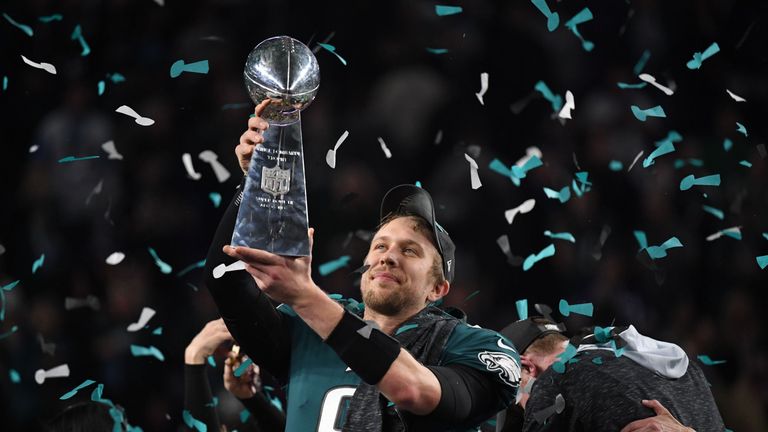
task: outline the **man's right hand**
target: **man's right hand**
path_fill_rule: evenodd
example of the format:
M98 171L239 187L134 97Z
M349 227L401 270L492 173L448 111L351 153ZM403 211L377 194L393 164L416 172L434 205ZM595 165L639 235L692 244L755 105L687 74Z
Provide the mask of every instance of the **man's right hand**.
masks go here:
M248 119L248 129L241 135L239 143L236 148L235 152L238 158L239 164L244 174L247 174L252 155L256 145L264 142L263 132L269 128L269 123L260 117L265 108L270 104L270 100L266 99L255 107L255 116Z
M259 367L252 363L240 377L235 377L234 372L245 358L238 355L231 351L227 356L225 363L223 380L225 389L240 399L248 399L252 397L261 390L261 382L259 372Z
M643 406L653 409L656 416L632 422L623 428L620 432L695 432L695 430L684 426L657 400L642 400Z

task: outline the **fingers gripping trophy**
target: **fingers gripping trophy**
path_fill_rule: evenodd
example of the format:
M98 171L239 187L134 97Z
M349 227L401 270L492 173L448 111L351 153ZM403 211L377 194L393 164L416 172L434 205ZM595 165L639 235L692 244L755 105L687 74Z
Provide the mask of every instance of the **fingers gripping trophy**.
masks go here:
M314 99L319 88L320 77L318 63L311 50L301 42L287 36L278 36L263 41L254 48L247 58L244 73L245 83L251 98L257 105L266 100L270 101L260 116L271 125L263 134L264 142L255 148L249 167L231 245L255 248L286 256L308 256L310 252L308 233L308 219L301 125L301 113Z

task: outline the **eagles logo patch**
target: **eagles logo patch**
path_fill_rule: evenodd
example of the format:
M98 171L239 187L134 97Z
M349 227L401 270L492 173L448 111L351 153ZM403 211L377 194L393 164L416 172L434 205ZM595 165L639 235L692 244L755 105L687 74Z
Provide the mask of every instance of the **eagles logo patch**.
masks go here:
M517 388L519 385L521 377L521 370L519 364L508 354L500 352L495 352L483 351L478 354L478 358L486 367L488 371L497 373L504 383L512 387Z

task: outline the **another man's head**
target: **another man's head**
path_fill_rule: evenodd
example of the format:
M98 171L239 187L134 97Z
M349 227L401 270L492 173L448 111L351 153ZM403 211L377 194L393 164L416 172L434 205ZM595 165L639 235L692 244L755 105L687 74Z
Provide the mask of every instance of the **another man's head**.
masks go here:
M371 243L365 262L369 267L362 277L361 290L366 307L386 316L410 315L417 312L429 303L438 300L447 294L453 277L455 267L454 256L455 247L449 236L435 221L434 208L430 195L423 189L410 185L401 185L389 190L382 201L380 225Z
M569 339L562 334L563 327L543 317L532 317L525 320L521 320L511 324L500 332L513 342L516 348L521 353L521 360L522 368L519 401L520 406L525 407L529 397L530 381L537 378L553 364L557 361L557 357L566 349Z

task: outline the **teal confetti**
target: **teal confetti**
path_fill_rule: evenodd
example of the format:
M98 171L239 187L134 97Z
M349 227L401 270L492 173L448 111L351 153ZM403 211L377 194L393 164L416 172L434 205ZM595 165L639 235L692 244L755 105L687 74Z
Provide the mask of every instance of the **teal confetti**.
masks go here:
M653 259L658 259L663 258L667 256L667 250L672 248L683 247L682 243L676 237L672 237L662 244L658 246L650 246L646 248L648 255Z
M1 340L9 336L18 331L18 327L17 325L13 325L9 331L0 335L0 340Z
M634 75L639 75L642 71L650 58L651 54L651 52L650 51L646 49L641 56L636 64L633 69Z
M745 160L743 160L739 162L740 165L745 167L750 168L752 167L752 164L749 162Z
M1 289L4 291L10 291L17 286L20 282L20 280L16 280L16 281L10 283L0 288Z
M768 265L768 255L762 255L764 256L760 256L756 257L756 259L757 263L760 268L761 269L765 269Z
M537 81L533 89L541 93L543 97L551 103L554 112L558 112L561 110L563 101L561 95L555 95L543 81Z
M673 143L666 142L660 146L653 151L648 157L644 159L642 164L643 168L647 168L655 163L655 159L663 155L671 153L676 150Z
M9 377L12 383L19 383L21 382L21 378L19 373L14 369L10 369L9 372Z
M339 269L347 266L351 258L350 256L346 255L334 260L330 261L320 265L318 268L320 275L325 276L329 274L334 272Z
M703 186L719 186L721 182L720 174L717 174L696 178L692 175L687 176L682 179L680 185L680 190L683 191L688 190L692 187L696 185Z
M568 317L572 313L578 314L591 317L593 316L594 308L592 303L586 303L570 305L565 299L561 299L559 303L559 311L562 316Z
M420 181L416 181L415 184L416 187L422 188L422 185Z
M578 13L568 21L565 23L565 27L571 30L571 32L575 35L581 40L583 49L588 52L592 51L594 47L594 43L590 41L585 40L578 30L577 25L593 20L593 15L589 8L584 8Z
M164 361L164 356L161 351L157 348L153 346L145 347L131 344L130 347L131 355L135 357L152 356L156 358L161 361Z
M544 233L545 236L553 239L557 239L569 241L573 243L577 242L575 238L570 232L554 233L550 232L552 231L546 230Z
M97 83L97 85L98 95L100 96L104 94L105 88L105 81L101 80Z
M191 271L195 269L202 268L205 266L206 260L204 259L200 261L199 261L188 266L182 270L176 276L181 277L185 275Z
M459 14L463 11L462 7L455 6L435 5L435 11L438 16L445 16Z
M617 83L618 88L623 89L641 89L647 86L647 83L645 82L635 84L631 84L620 82Z
M593 363L597 365L602 365L603 363L603 361L601 357L594 357L592 360Z
M768 240L768 232L764 233L762 233L763 238L767 240Z
M674 167L675 169L679 169L685 166L687 164L686 163L692 166L698 167L702 167L704 162L700 159L696 158L690 158L686 160L684 159L676 159L674 163Z
M189 428L194 429L198 432L207 432L207 428L206 424L201 421L194 418L191 413L187 410L183 410L182 417L184 422Z
M37 17L39 21L45 23L49 23L53 21L62 21L63 17L61 14L53 14L53 15Z
M555 253L555 248L554 244L550 244L549 246L545 247L542 251L537 254L533 254L528 256L525 260L523 264L523 270L527 271L534 266L533 265L545 258L553 256Z
M551 12L551 11L545 0L531 0L533 5L547 18L547 28L549 32L554 31L559 25L559 15L555 12Z
M278 397L272 395L271 393L274 389L270 386L265 386L263 387L265 395L269 398L271 404L277 409L282 412L283 408L282 403Z
M209 71L209 65L208 60L204 60L186 64L185 65L185 60L181 59L176 61L171 65L170 72L170 77L175 78L179 76L184 72L194 73L201 74L207 74Z
M426 48L426 49L429 53L437 55L441 55L447 53L448 51L448 49L442 48L428 48L430 47Z
M215 360L212 355L208 355L206 359L208 364L213 368L216 368L216 364Z
M71 40L78 40L80 44L82 49L81 56L87 56L91 51L89 46L85 40L82 34L82 30L80 25L78 24L74 29L71 35Z
M611 347L614 352L615 357L618 358L622 356L626 350L626 347L622 348L618 348L615 340L610 340Z
M663 139L654 143L657 148L666 144L673 144L682 141L683 137L675 130L672 130L668 132L667 136Z
M194 285L190 283L187 283L187 287L188 286L193 289L193 291L197 292L198 290L198 288Z
M520 179L525 178L529 170L543 166L542 162L537 156L533 155L521 166L513 165L511 168L511 179L516 186L520 186Z
M107 73L107 78L111 80L114 84L120 83L126 81L126 79L123 75L119 73L115 73L111 74Z
M395 335L398 335L404 332L418 327L418 324L409 324L402 326L397 330Z
M608 342L611 338L612 340L611 332L613 329L613 327L606 327L604 328L599 326L595 326L594 331L594 335L597 342L602 343Z
M101 157L97 155L94 156L76 157L72 156L68 156L64 158L58 160L58 163L66 163L79 161L97 159Z
M566 187L562 188L559 192L545 187L544 191L547 197L553 199L558 199L562 203L566 203L571 197L570 189L567 185Z
M656 106L648 109L642 110L636 105L632 105L631 110L634 116L640 121L645 122L648 116L649 117L665 118L666 114L661 106Z
M717 53L720 50L718 44L715 42L706 49L703 53L695 52L693 55L693 59L687 62L686 66L691 70L700 68L704 60L705 60Z
M489 169L502 175L502 176L512 178L512 172L510 168L509 168L502 162L498 159L494 158L489 165Z
M318 45L335 55L341 62L342 64L346 66L347 64L346 60L339 55L336 51L336 50L335 46L329 44L319 43L318 44Z
M565 364L578 354L577 349L573 345L569 343L564 352L559 355L556 362L552 366L553 370L558 373L562 374L565 370Z
M589 172L583 171L585 172L579 172L575 173L576 180L574 180L573 185L574 192L580 197L582 194L591 190L592 183L588 179ZM581 185L580 189L575 182L577 182Z
M723 364L727 362L724 360L713 360L707 355L698 355L697 357L702 364L709 366Z
M733 227L735 228L730 228L719 231L719 233L725 236L738 240L742 240L742 235L740 230L739 227Z
M632 232L641 248L637 251L639 252L648 247L647 237L645 231L636 230Z
M702 207L704 211L711 214L717 218L721 220L724 220L724 212L721 210L711 206L703 205Z
M211 403L205 404L206 407L214 407L218 406L219 402L219 398L213 395Z
M245 423L248 418L250 417L250 413L247 409L243 409L240 413L239 415L240 421L241 423Z
M730 139L726 138L725 138L723 142L723 148L726 152L730 151L733 146L733 143Z
M466 297L464 297L466 298L462 301L465 302L473 298L480 293L480 290L477 290L475 291Z
M741 133L742 134L746 137L748 136L747 130L745 126L742 124L738 122L736 122L737 128L737 132Z
M148 251L155 261L155 263L159 268L162 273L167 274L171 273L172 271L172 267L160 259L154 249L150 247L148 247Z
M88 379L85 380L85 381L68 392L60 396L59 400L65 400L69 399L77 394L79 390L81 390L95 383L95 381Z
M32 269L32 274L36 273L36 271L42 267L44 263L45 258L45 254L42 254L38 259L33 262Z
M162 327L158 327L151 333L154 335L161 336L163 332L163 328Z
M523 299L521 300L517 300L515 304L519 319L524 320L528 318L528 303L527 299Z
M615 160L611 160L609 164L609 169L612 171L617 172L622 170L623 168L623 163L620 161Z
M7 76L4 76L3 78L3 82L2 87L3 91L6 91L8 86L8 81L9 81Z
M3 12L3 17L10 23L21 30L30 37L34 36L33 35L33 31L31 27L27 25L23 24L17 22L13 19L7 14Z
M251 358L247 358L235 369L234 374L235 377L239 377L243 375L245 373L249 366L253 364L253 360Z

